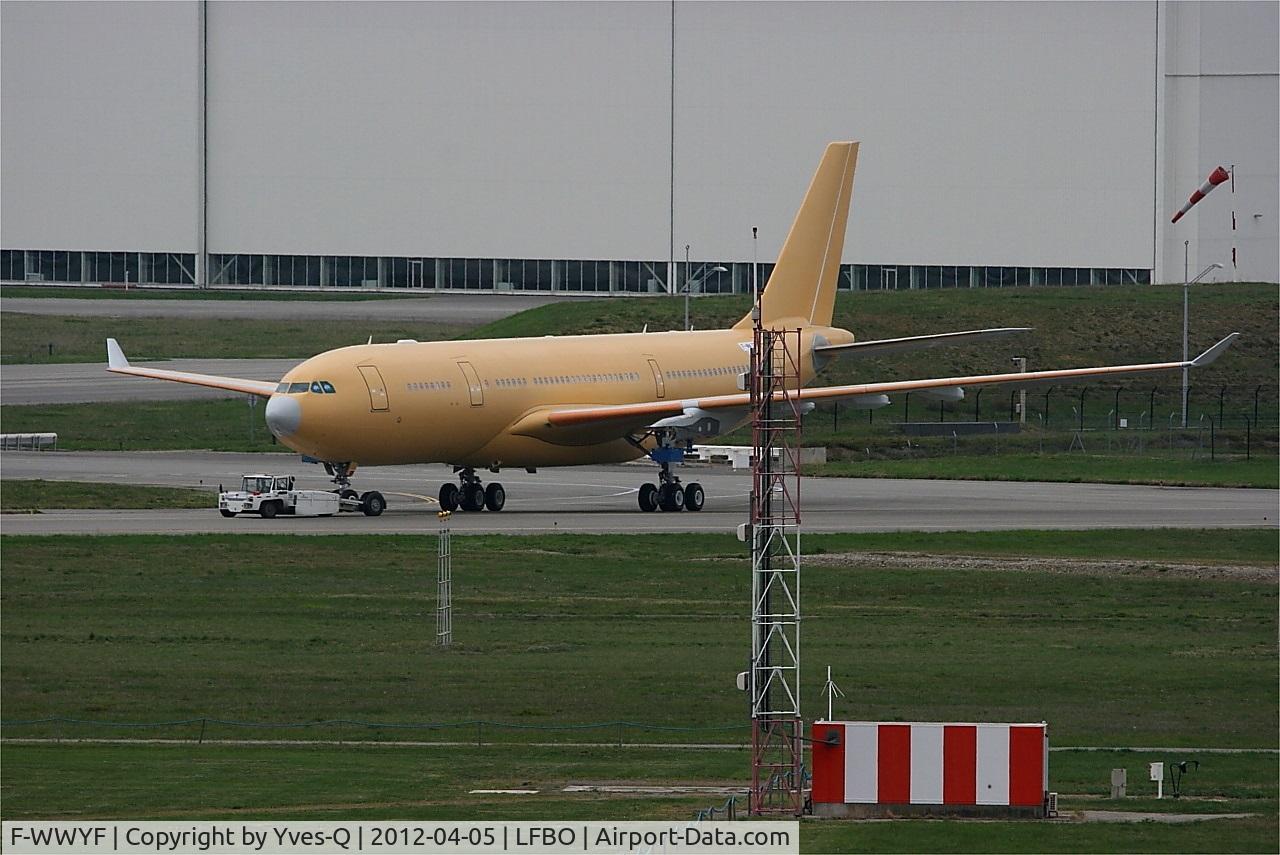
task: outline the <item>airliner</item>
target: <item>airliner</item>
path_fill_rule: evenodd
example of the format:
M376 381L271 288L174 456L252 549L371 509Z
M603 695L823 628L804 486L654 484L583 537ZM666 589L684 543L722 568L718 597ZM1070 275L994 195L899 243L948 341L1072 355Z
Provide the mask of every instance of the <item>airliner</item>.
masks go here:
M306 359L275 383L132 366L115 339L107 339L108 371L228 390L265 398L266 424L280 442L326 467L341 496L364 500L378 493L357 494L350 485L357 466L440 463L453 465L458 481L442 484L438 496L442 510L501 511L507 498L501 482L482 483L481 472L623 462L648 456L658 468L656 482L641 484L637 496L641 511L700 511L706 494L698 482L683 483L674 465L693 444L730 431L747 421L750 399L744 385L753 339L753 318L748 315L728 329L427 342L410 340L343 347ZM958 400L966 387L1011 384L1018 386L1118 378L1208 365L1239 336L1233 332L1195 360L826 386L810 385L830 360L988 340L1028 331L1011 327L861 341L851 332L831 325L859 143L835 142L827 146L758 303L761 324L770 329L799 330L801 388L785 393L807 408L821 401L843 401L864 409L887 405L891 394L918 393Z

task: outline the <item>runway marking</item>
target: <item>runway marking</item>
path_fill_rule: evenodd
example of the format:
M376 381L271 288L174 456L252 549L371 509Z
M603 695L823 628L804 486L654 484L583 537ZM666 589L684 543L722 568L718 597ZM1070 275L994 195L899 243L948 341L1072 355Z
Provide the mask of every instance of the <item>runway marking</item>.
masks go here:
M421 500L421 501L438 505L439 503L438 499L410 493L387 491L388 495L402 496Z

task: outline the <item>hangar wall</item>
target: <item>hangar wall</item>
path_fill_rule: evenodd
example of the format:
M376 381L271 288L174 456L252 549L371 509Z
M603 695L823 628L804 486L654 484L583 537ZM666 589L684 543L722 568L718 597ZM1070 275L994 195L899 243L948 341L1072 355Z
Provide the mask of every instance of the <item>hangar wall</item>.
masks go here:
M1225 266L1205 280L1280 281L1280 47L1280 3L1205 2L1201 3L1162 3L1164 58L1162 102L1164 117L1160 215L1157 219L1162 252L1157 264L1156 281L1183 281L1184 241L1190 278L1215 261ZM1169 223L1172 215L1217 165L1235 169L1234 196L1229 185L1219 187L1176 224ZM1236 229L1232 229L1231 211L1236 213ZM1232 264L1232 247L1237 249L1235 268Z
M544 267L558 284L570 266L601 262L590 286L615 291L615 262L640 265L616 276L628 283L667 278L667 258L714 259L729 266L734 286L751 254L750 228L760 226L759 258L774 258L825 141L843 137L863 140L845 259L854 286L1058 282L1045 269L1076 270L1069 282L1180 279L1182 233L1162 226L1220 148L1231 143L1258 196L1249 259L1271 256L1269 279L1277 279L1275 196L1276 41L1251 22L1259 5L1144 2L1106 3L531 3L206 3L199 3L3 4L3 215L4 279L31 266L34 249L81 251L80 278L88 281L92 252L171 253L183 261L200 247L200 43L207 44L208 251L216 255L212 281L271 282L283 265L319 264L301 279L325 284L388 281L444 284L457 264L455 280L486 287L517 277L506 258ZM1218 252L1221 235L1205 216L1196 220L1201 254ZM1250 46L1238 62L1241 22Z
M196 200L199 177L198 115L197 4L187 3L4 2L0 7L0 240L5 248L84 250L195 251L197 235Z

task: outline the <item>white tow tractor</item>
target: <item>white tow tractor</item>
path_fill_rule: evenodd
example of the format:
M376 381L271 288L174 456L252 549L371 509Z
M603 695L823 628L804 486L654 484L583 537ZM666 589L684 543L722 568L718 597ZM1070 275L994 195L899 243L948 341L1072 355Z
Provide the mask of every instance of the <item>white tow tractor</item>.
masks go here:
M373 490L358 496L352 489L340 493L317 490L296 490L294 476L258 474L243 475L240 491L223 491L219 493L218 509L223 517L233 517L241 513L257 514L267 519L280 515L309 516L331 516L341 511L350 512L360 511L369 516L378 516L385 510L386 502L381 493Z

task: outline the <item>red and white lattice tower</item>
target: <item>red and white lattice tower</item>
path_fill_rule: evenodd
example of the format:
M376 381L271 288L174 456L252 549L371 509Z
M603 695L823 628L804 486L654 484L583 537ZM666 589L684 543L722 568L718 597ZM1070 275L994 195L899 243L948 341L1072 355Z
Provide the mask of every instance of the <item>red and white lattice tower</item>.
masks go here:
M749 807L753 816L770 813L800 815L804 805L803 725L800 708L800 486L799 459L802 416L799 399L801 339L799 329L768 329L762 325L759 303L753 309L754 334L749 387L753 444L750 532L752 579L750 694L752 726L752 774Z

